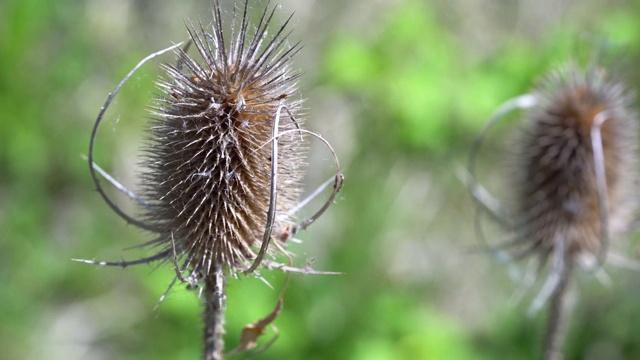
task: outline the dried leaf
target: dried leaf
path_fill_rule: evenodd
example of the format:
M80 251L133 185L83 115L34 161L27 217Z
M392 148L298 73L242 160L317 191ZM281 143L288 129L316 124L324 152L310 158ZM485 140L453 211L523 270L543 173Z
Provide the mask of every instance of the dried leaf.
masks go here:
M283 300L289 280L288 276L276 305L272 312L265 317L257 321L247 325L243 328L240 339L240 344L234 349L230 351L227 355L228 356L249 351L255 348L258 343L258 338L266 333L266 327L268 326L277 318L281 311L283 304ZM271 345L272 341L267 345Z

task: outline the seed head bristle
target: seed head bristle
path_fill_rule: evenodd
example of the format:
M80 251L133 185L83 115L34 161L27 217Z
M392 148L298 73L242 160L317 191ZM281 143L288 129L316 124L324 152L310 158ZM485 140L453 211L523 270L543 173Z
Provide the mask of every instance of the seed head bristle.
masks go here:
M275 232L291 224L291 220L281 215L294 206L299 196L304 167L303 147L300 143L300 135L288 132L272 140L275 117L279 113L278 133L298 129L301 103L296 82L299 73L290 70L290 61L299 49L298 45L288 46L287 20L269 36L275 10L264 9L255 29L249 25L248 0L240 11L233 14L231 37L225 38L223 28L223 14L218 3L214 3L212 31L207 32L203 26L188 25L189 36L202 61L197 61L183 50L178 50L178 65L163 65L168 77L158 84L163 94L154 110L154 118L143 162L147 170L142 174L144 197L151 200L145 218L159 230L159 238L149 243L161 246L169 259L175 255L182 261L181 270L189 270L191 275L198 278L210 276L220 263L232 271L247 267L256 256L256 247L260 246L265 228L271 195L269 191L272 176L271 141L278 141L277 170L277 192Z
M638 160L637 148L638 138L637 115L633 107L635 96L614 74L598 66L592 66L583 71L574 64L551 74L542 80L536 91L537 104L529 110L525 124L525 130L514 157L517 172L514 177L516 230L526 249L526 253L535 252L545 258L559 247L558 241L564 241L562 246L566 258L594 259L607 249L604 237L618 235L629 227L637 200L636 179ZM603 180L596 176L597 166L604 168ZM594 151L601 151L602 159L594 158ZM594 134L600 136L601 141L595 138Z

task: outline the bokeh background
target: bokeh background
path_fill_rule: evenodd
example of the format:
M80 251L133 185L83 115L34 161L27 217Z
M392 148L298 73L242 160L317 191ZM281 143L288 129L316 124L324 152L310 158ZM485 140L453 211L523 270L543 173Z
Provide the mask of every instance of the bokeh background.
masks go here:
M539 357L544 311L528 316L527 309L538 288L535 284L517 297L528 262L506 263L477 248L474 224L475 207L458 175L465 166L472 142L493 110L506 99L527 92L547 69L573 58L589 58L593 48L611 48L626 54L629 84L637 89L640 36L640 2L576 0L372 0L283 0L277 15L282 19L295 10L292 40L305 44L294 65L304 72L301 82L309 115L305 126L322 134L333 143L344 166L346 183L335 205L291 247L299 267L312 260L316 269L345 272L338 276L291 275L283 312L276 322L280 338L260 359L533 359ZM0 359L197 359L201 350L200 306L196 295L177 285L158 309L153 309L174 275L168 267L103 268L72 262L73 257L105 260L134 259L150 252L130 248L148 239L147 235L127 225L108 209L94 190L85 161L92 124L106 97L124 75L145 55L186 39L185 19L210 21L211 1L43 0L5 0L0 3ZM580 272L573 288L574 309L567 336L567 359L640 359L640 279L634 271L606 268L609 279ZM135 189L137 160L160 61L174 62L169 54L148 64L128 82L108 112L99 134L96 161L124 184ZM281 272L261 272L276 290L253 278L234 279L228 284L227 349L235 348L242 327L271 311L285 279ZM477 164L483 181L499 194L505 175L503 157L510 150L503 145L518 123L517 115L493 133ZM319 145L312 142L307 192L331 176L331 156ZM636 258L635 234L615 241L627 244L625 256ZM135 214L136 206L114 191L118 204ZM489 222L487 231L492 242L505 239ZM262 343L275 335L271 328ZM229 9L233 2L221 0Z

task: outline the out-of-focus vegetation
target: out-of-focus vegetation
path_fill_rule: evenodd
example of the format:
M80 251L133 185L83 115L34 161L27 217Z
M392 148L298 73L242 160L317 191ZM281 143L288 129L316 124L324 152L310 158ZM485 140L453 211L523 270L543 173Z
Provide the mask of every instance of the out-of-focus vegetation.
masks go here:
M528 297L519 302L510 301L520 275L509 278L509 271L520 268L501 264L483 252L469 251L474 245L474 206L454 173L464 165L470 143L489 115L504 100L526 92L546 69L574 57L583 58L605 41L628 54L630 85L639 88L634 64L640 59L640 4L624 1L601 3L589 1L402 1L385 2L327 1L284 2L283 13L297 10L294 36L306 44L297 64L305 73L302 82L309 110L307 125L333 141L345 165L346 183L339 200L321 220L303 235L304 244L292 246L299 266L314 257L316 268L346 273L339 276L291 276L282 314L276 322L280 338L260 359L530 359L538 357L543 313L527 318ZM93 189L82 154L86 154L91 126L104 99L125 73L144 55L186 38L183 21L187 17L208 21L208 0L180 5L174 2L8 0L0 4L0 359L198 359L201 347L198 298L177 285L157 311L152 310L174 275L170 267L98 268L71 262L70 258L131 259L145 254L144 249L122 250L149 239L110 212ZM581 275L574 288L576 309L569 329L567 359L640 359L640 284L635 273L612 269L612 286L603 286L590 274ZM110 111L101 130L97 161L125 184L134 187L137 153L157 71L158 62L149 64L129 82ZM279 294L254 277L230 281L227 314L227 349L235 347L242 327L270 312ZM328 155L312 146L308 191L330 175ZM500 146L489 143L480 165L483 175L500 182ZM262 271L276 290L286 281L281 273ZM128 212L134 205L119 197Z

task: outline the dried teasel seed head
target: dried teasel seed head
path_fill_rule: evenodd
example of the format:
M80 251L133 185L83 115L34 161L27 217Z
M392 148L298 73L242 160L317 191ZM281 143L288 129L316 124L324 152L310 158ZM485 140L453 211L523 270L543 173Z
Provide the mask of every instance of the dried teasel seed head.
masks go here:
M237 271L252 272L261 264L287 272L314 274L336 274L313 270L310 265L300 269L263 258L277 249L284 251L281 244L315 222L333 202L343 183L338 157L329 142L318 134L301 128L301 100L296 83L299 73L290 70L290 62L299 49L298 44L289 46L287 27L291 17L280 26L271 26L276 10L266 5L256 25L250 25L248 0L230 16L230 30L226 31L219 2L213 1L213 27L208 31L202 26L188 26L190 40L181 51L178 44L147 56L131 70L109 95L96 120L92 131L87 159L96 189L110 208L128 223L157 235L144 245L160 248L154 255L131 261L100 261L75 259L80 262L104 266L127 266L158 261L174 263L176 276L169 289L179 280L200 288L200 295L204 294L204 359L223 359L224 347L225 279ZM163 65L167 75L158 85L162 92L158 99L142 161L142 197L131 192L93 162L93 154L97 131L107 109L123 85L147 61L175 48L178 56L177 65ZM302 138L305 133L319 140L331 151L336 171L335 176L315 190L308 198L298 202L305 163ZM257 345L256 339L281 311L283 292L273 312L266 317L244 328L240 346L231 353L249 351ZM98 174L145 209L144 219L138 220L120 209L100 185ZM294 224L292 216L332 182L335 186L322 206L306 219ZM198 59L186 54L190 45L195 47Z
M231 18L231 37L224 29L223 14L218 3L214 3L213 26L208 30L201 26L187 26L191 41L200 59L196 59L182 50L178 50L178 65L164 65L167 77L158 84L164 95L158 99L143 162L146 170L143 174L144 197L151 200L145 218L160 235L150 244L160 246L167 260L175 256L180 260L180 272L188 270L194 278L209 278L220 267L233 271L247 268L256 257L264 234L271 197L270 186L275 174L277 195L274 233L291 225L291 219L283 215L297 203L304 166L304 153L300 133L291 130L299 129L301 101L296 84L299 73L290 70L291 58L297 53L299 45L288 45L287 21L277 27L272 27L275 9L265 9L255 26L249 24L248 0L243 8L237 9ZM275 161L272 157L272 141L277 141L278 151ZM272 174L272 164L277 164L277 172Z
M635 96L614 74L599 66L591 66L584 70L572 64L545 77L536 89L537 104L529 110L514 159L518 171L513 177L516 196L515 216L518 235L529 251L535 251L545 258L562 246L566 258L586 261L585 265L592 264L607 250L607 237L615 237L629 227L637 203L638 135L638 119L634 107ZM597 176L598 167L605 172Z

